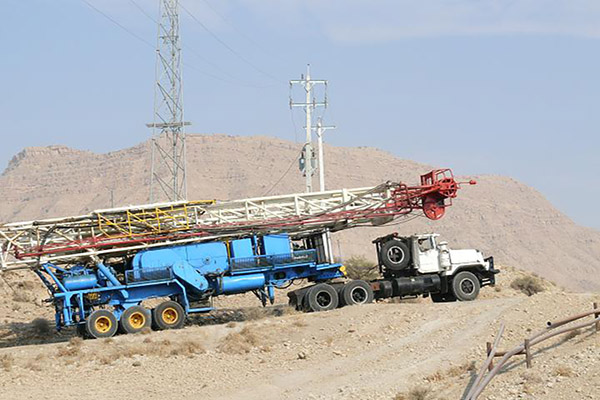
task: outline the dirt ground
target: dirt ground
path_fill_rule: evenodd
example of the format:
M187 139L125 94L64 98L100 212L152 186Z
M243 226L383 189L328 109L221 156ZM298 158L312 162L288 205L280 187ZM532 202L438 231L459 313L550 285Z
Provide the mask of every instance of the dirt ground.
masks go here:
M324 313L300 314L282 305L266 308L227 309L210 315L194 317L183 330L117 336L110 339L82 341L69 331L56 334L24 322L11 322L0 325L0 399L69 399L92 398L133 399L369 399L411 400L426 399L460 399L478 367L485 357L485 341L491 341L501 321L507 323L502 348L514 346L532 331L538 331L549 321L591 308L592 301L600 299L599 295L567 293L548 283L544 292L530 297L511 289L506 281L496 288L485 288L477 302L434 304L427 299L381 303L346 308ZM532 369L527 370L519 359L489 386L481 399L595 399L600 388L600 335L586 329L573 338L562 337L536 349ZM257 304L251 296L241 296L220 302L222 306L241 307ZM48 316L51 310L35 305Z

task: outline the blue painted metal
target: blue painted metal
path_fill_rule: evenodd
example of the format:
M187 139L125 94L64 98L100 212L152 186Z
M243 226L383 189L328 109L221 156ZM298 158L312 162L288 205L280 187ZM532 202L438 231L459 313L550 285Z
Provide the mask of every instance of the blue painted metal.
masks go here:
M289 236L285 234L280 234L278 235L267 235L263 237L263 242L265 250L265 255L285 255L291 253L291 246Z
M266 280L265 274L260 273L258 274L252 274L240 276L225 276L221 278L220 285L220 290L218 294L233 294L246 292L263 288L265 286Z
M82 275L78 275L64 278L63 281L65 288L70 291L73 291L92 288L96 286L98 282L98 277L94 274L84 274Z
M236 258L241 258L250 257L254 256L253 244L251 238L246 238L242 239L234 240L231 243L231 257Z
M169 297L182 305L186 313L211 311L213 307L191 307L190 304L216 296L254 291L258 291L273 301L276 288L281 287L296 279L306 279L317 282L342 277L341 264L318 263L316 250L291 251L290 238L286 235L267 235L262 237L256 237L225 242L215 242L167 247L142 251L136 254L128 266L117 274L113 266L97 263L95 268L79 266L66 270L51 264L43 264L38 274L52 294L55 307L57 328L83 323L94 310L100 307L111 307L117 319L127 308L153 298Z

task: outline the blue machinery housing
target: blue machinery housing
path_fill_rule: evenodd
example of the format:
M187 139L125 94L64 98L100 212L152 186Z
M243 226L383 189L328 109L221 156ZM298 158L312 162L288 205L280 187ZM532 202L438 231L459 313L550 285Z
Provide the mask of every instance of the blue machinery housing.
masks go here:
M93 311L104 309L105 320L96 320L96 326L102 330L104 325L118 321L128 309L132 310L146 300L167 297L181 306L184 314L209 311L213 309L210 299L215 296L235 294L253 291L264 304L274 301L274 289L284 287L299 278L317 282L325 281L344 276L341 265L321 259L319 246L305 246L298 250L292 250L293 245L290 236L283 234L250 237L236 240L174 246L140 251L123 263L112 264L98 260L94 265L76 265L67 270L50 263L45 264L36 272L51 292L56 311L56 325L58 329L65 326L78 325L81 329ZM169 318L169 308L164 308L164 318ZM317 243L318 240L304 240L305 243ZM170 308L177 310L179 306Z

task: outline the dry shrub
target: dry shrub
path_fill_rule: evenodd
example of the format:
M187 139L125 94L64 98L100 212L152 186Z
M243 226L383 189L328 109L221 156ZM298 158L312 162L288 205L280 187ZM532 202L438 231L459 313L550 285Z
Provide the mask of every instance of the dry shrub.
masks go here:
M57 353L57 357L74 357L80 354L80 347L66 346L62 346L58 348Z
M363 256L352 256L347 260L343 263L346 268L346 274L348 278L353 279L369 280L377 278L378 274L377 265Z
M197 354L204 353L205 351L204 347L200 343L189 340L180 343L171 350L171 355L181 355L185 356L192 357Z
M570 367L566 365L558 365L554 370L554 375L556 376L569 377L573 376L573 369Z
M532 296L533 295L544 291L545 287L541 279L531 275L527 275L514 279L511 284L511 288L515 289L520 291L528 296Z
M51 335L52 329L51 325L49 321L43 318L35 318L31 323L31 327L34 335L40 337L47 337Z
M225 326L228 328L234 328L238 325L237 324L235 321L232 321L228 322Z
M424 386L420 386L412 389L407 393L398 393L392 400L429 400L431 397L431 388Z
M426 377L425 380L432 383L433 382L439 382L445 379L441 372L438 371Z
M14 365L14 359L12 355L8 354L2 354L4 355L0 355L0 364L5 371L7 372L11 370Z
M431 390L429 387L421 386L420 387L416 387L412 389L409 391L407 400L425 400L429 399L431 394Z
M293 320L292 325L298 327L306 327L307 325L307 323L301 319L297 319L299 318Z
M75 357L80 355L81 350L81 346L83 343L83 339L79 337L72 337L66 346L62 346L58 348L57 353L57 357Z
M538 373L531 371L523 371L525 372L521 373L521 377L524 381L524 382L528 384L532 384L541 383L542 379Z
M35 372L39 372L42 371L42 366L38 363L33 360L29 360L24 367L30 370Z
M475 371L476 369L475 361L469 361L457 366L454 366L448 369L447 374L451 377L457 377L462 375L468 372Z
M260 337L249 327L247 326L238 332L233 332L228 334L219 345L218 349L222 352L229 354L241 354L248 353L260 343Z
M103 365L112 365L112 363L119 357L115 358L111 355L108 355L104 354L106 355L101 355L98 359L99 363Z

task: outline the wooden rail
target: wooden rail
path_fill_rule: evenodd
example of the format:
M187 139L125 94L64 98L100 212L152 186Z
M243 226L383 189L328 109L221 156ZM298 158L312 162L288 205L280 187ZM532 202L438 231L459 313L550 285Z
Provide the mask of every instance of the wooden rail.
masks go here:
M531 368L533 362L532 347L556 336L591 326L595 326L595 332L600 332L600 309L597 303L593 303L593 310L577 314L555 322L548 322L545 329L536 333L528 338L524 339L523 343L507 351L498 351L497 349L504 330L504 324L501 325L493 345L490 342L486 343L487 358L481 367L471 385L470 389L463 400L476 400L490 382L501 370L510 359L516 355L525 355L527 368ZM582 322L576 325L564 326L573 322L591 315L595 318L590 321ZM493 359L496 357L501 357L500 361L494 366Z

